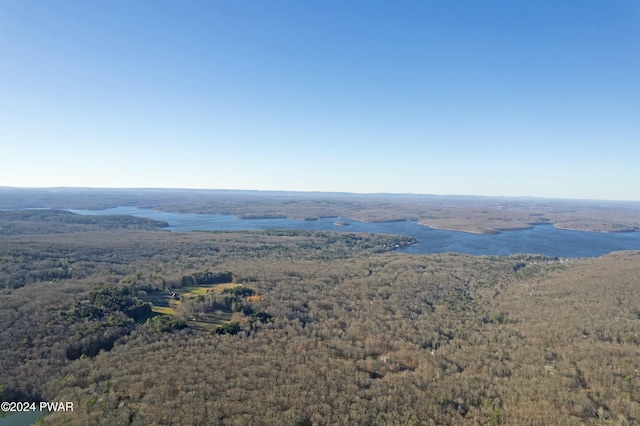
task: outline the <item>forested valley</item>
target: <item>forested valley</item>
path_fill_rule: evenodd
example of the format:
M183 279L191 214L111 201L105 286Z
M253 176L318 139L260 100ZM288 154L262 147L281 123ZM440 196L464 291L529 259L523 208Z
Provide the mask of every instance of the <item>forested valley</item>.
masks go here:
M0 233L0 401L73 401L74 412L49 414L43 424L96 425L203 425L446 424L521 425L640 424L640 252L617 252L600 258L563 260L535 255L476 257L453 254L416 256L391 250L407 236L295 231L173 233L157 230L162 224L138 221L70 223L62 213L52 220L55 233L30 224L29 218L11 219L11 232Z

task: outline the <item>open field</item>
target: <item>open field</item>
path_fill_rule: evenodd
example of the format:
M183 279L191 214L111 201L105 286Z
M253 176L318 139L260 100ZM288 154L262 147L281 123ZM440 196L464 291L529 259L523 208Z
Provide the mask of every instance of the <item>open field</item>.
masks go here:
M182 287L177 291L155 291L148 293L147 299L152 305L152 312L165 315L182 315L189 326L194 328L198 328L211 331L218 325L230 322L232 318L233 312L228 309L219 309L212 313L199 313L193 316L188 316L179 310L183 303L189 303L194 301L206 295L219 294L226 290L241 286L241 284L233 283L224 283L220 284L216 284L197 286Z
M221 284L217 284L198 286L194 286L182 287L181 292L182 296L186 298L190 298L197 295L203 295L213 293L221 293L225 290L241 286L241 284L233 283L223 283Z
M153 312L166 315L174 315L175 313L175 309L171 307L167 306L161 306L153 305L152 310Z

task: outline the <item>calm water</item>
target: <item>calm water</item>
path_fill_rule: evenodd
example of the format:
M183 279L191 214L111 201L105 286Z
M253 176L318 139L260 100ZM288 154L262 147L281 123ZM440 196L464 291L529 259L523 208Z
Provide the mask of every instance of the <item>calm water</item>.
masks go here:
M30 411L18 412L9 414L4 417L0 417L0 426L29 426L35 423L38 419L46 416L50 412L44 411Z
M461 232L432 229L414 222L366 223L340 218L327 218L316 221L306 221L286 219L239 219L233 216L205 214L187 214L163 212L132 207L117 207L104 210L70 210L75 213L90 215L130 215L164 221L170 224L168 229L175 232L182 232L198 230L219 231L280 229L311 230L327 230L341 232L362 232L407 235L416 238L421 242L401 250L409 253L424 254L455 252L473 255L507 255L517 253L528 253L570 258L577 257L596 257L613 251L624 250L640 250L640 233L602 233L561 230L550 225L536 226L532 229L513 231L507 231L494 235L480 235ZM334 226L335 221L347 222L348 226Z

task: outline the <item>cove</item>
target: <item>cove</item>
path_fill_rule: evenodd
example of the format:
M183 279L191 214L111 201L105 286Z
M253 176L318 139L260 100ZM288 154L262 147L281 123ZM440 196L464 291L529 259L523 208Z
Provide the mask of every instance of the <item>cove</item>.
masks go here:
M640 250L640 232L622 233L608 233L577 231L559 229L551 225L541 225L525 230L504 231L500 234L482 235L463 232L436 229L413 222L399 222L367 223L345 218L325 218L315 221L308 221L288 219L241 219L228 215L172 213L126 206L100 210L68 210L74 213L86 215L128 215L164 221L169 224L168 230L175 232L202 231L240 231L278 229L346 232L359 232L403 235L417 238L419 243L402 249L399 251L416 254L429 254L453 252L477 256L488 255L507 255L519 253L536 254L565 258L596 257L615 251L624 250Z
M44 417L50 413L46 411L34 410L36 411L26 411L20 412L10 413L0 418L0 426L28 426L36 423L37 420Z

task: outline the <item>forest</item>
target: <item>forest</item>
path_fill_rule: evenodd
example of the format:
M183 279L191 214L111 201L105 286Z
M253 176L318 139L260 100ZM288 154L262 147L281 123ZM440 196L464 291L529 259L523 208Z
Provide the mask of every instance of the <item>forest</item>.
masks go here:
M0 212L0 401L73 401L75 411L52 413L38 422L47 425L169 425L274 425L388 425L525 425L640 424L640 251L615 252L601 257L565 260L530 254L506 256L414 255L393 251L396 244L410 239L406 236L301 231L203 232L173 233L162 230L163 224L131 218L94 216L80 220L64 213L35 211L28 213Z

